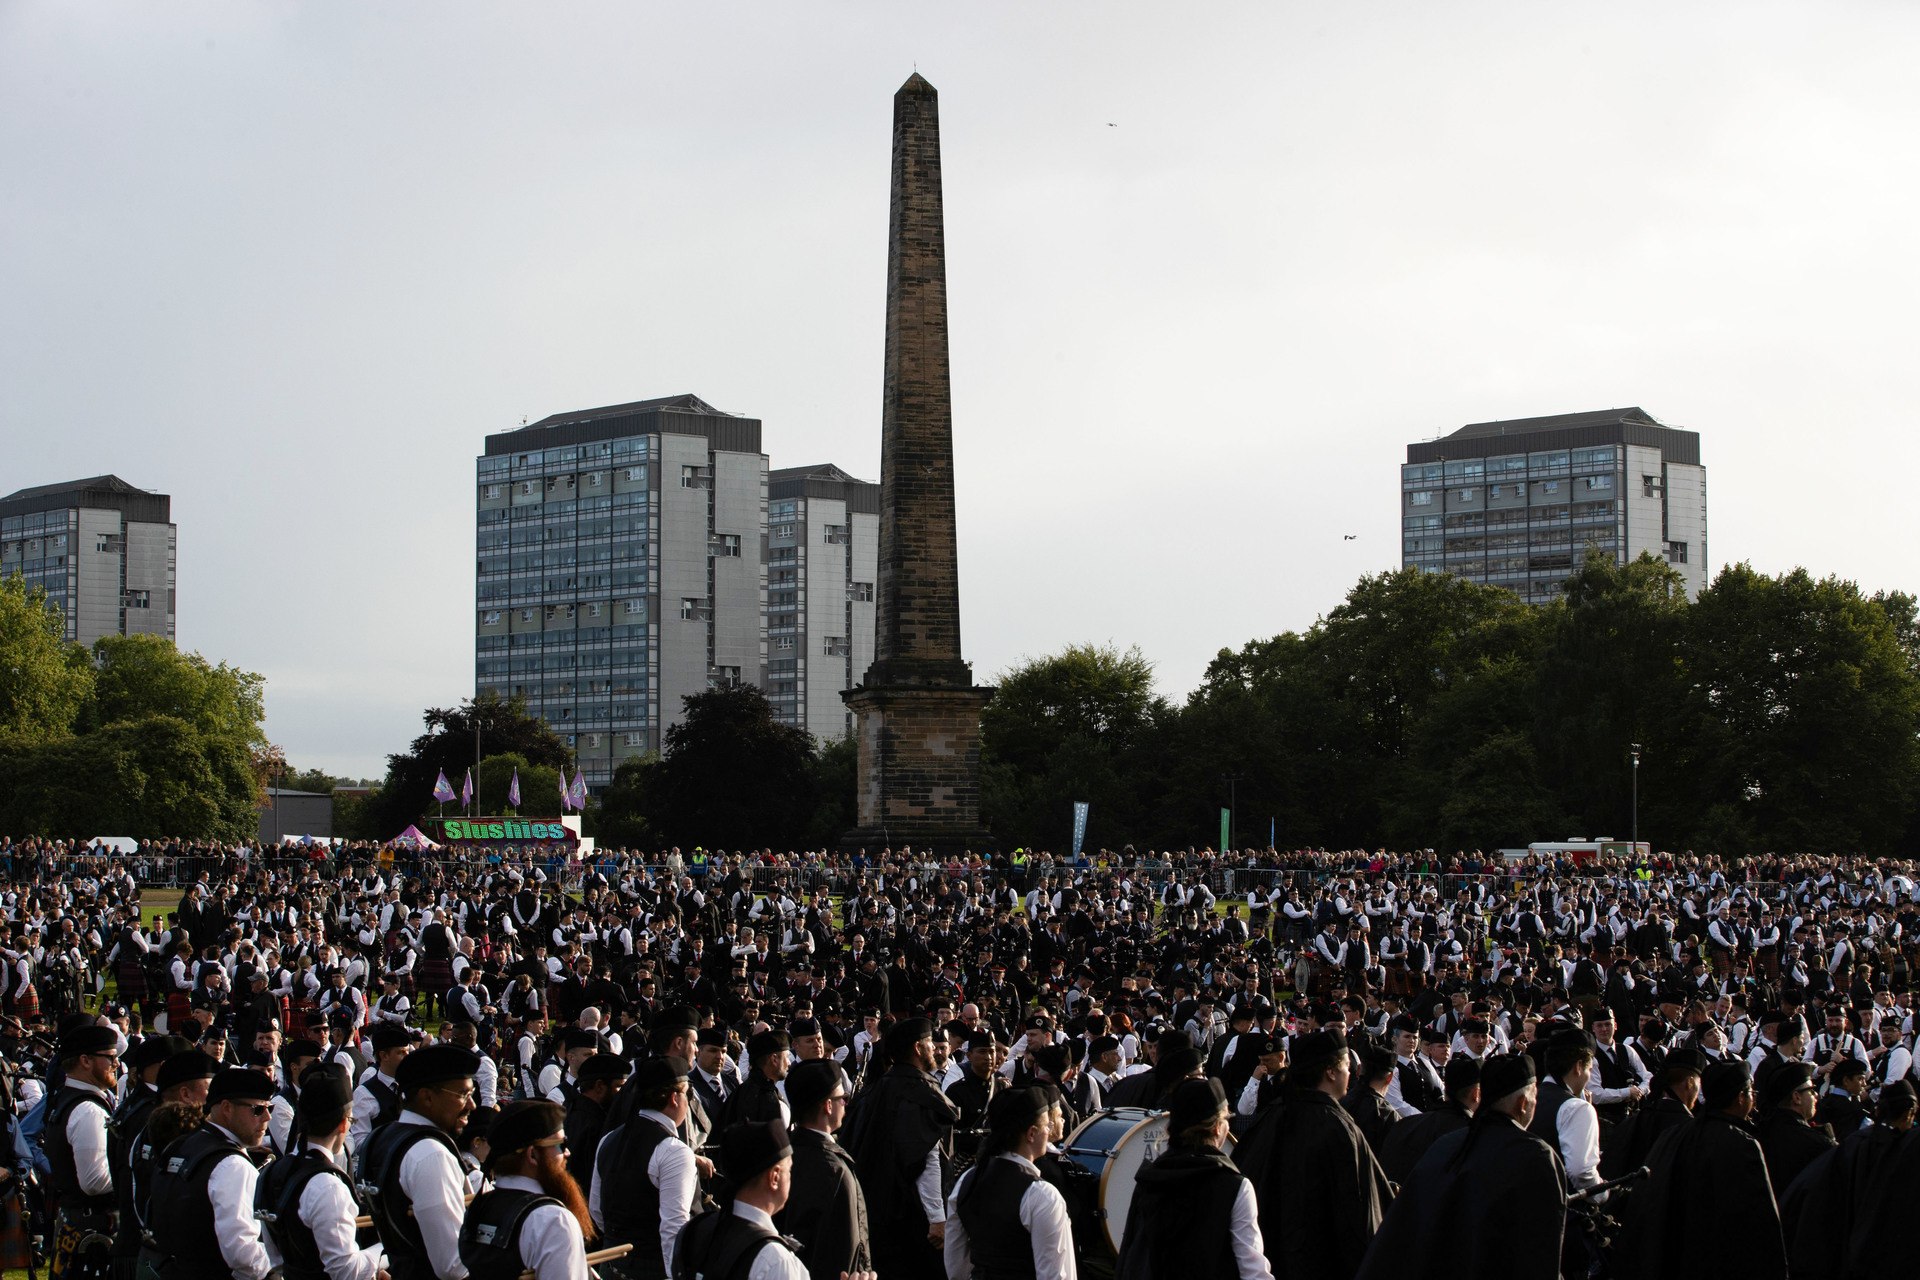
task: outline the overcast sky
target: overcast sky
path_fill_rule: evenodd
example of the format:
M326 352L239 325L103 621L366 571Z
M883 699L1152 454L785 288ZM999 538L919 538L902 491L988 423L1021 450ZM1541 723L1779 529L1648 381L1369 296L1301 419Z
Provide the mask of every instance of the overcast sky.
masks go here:
M877 479L891 94L916 66L941 93L965 652L980 679L1073 642L1138 644L1179 700L1219 649L1313 623L1365 572L1398 565L1397 471L1407 445L1473 421L1634 405L1703 436L1713 562L1839 574L1873 588L1920 588L1914 507L1920 132L1920 5L1890 3L834 4L131 3L0 1L0 491L107 471L171 495L179 534L179 641L267 676L269 733L297 764L372 775L420 729L420 709L472 694L473 468L485 434L559 411L684 392L761 420L774 467L828 461Z

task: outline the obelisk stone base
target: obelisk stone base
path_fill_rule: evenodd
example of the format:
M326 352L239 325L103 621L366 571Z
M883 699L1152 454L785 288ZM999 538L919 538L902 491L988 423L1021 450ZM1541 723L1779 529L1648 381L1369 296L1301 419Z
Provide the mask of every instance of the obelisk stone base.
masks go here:
M993 852L998 845L980 825L978 783L981 710L994 692L989 688L863 687L842 694L856 720L858 763L857 827L840 838L842 849L864 848L870 853L907 846L936 853Z

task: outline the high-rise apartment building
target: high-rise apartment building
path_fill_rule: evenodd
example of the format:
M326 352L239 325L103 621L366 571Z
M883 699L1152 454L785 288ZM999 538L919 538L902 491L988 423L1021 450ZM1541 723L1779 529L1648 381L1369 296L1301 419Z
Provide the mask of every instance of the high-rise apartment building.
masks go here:
M1403 564L1510 588L1529 602L1545 602L1562 592L1565 581L1590 553L1624 564L1646 552L1667 560L1684 578L1691 599L1708 583L1706 486L1698 433L1667 427L1638 407L1630 408L1471 424L1437 440L1410 444L1402 471Z
M17 575L46 590L48 601L63 610L67 639L88 646L105 634L153 634L175 639L177 528L171 521L169 495L141 490L110 474L67 483L26 488L0 499L0 577Z
M852 716L841 697L874 661L880 485L856 479L832 464L774 470L769 481L768 530L768 695L779 718L822 739L837 739L852 731Z
M572 745L589 786L603 786L621 762L660 748L663 729L682 718L684 696L732 681L765 682L765 530L768 476L759 420L723 413L690 394L555 415L521 428L488 436L477 474L476 690L521 697Z

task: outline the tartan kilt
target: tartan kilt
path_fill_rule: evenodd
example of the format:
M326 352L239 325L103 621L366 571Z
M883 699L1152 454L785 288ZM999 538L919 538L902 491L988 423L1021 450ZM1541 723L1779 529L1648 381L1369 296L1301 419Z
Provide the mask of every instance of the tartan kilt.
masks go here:
M138 960L119 961L116 967L116 974L119 1001L124 1002L143 1001L147 995L147 977L144 965Z
M416 969L416 989L438 1001L453 986L451 958L422 959Z
M11 1015L24 1022L34 1022L40 1017L40 1002L36 987L31 983L27 983L12 995L9 1002Z
M192 1013L191 1001L188 992L174 991L167 996L166 1008L169 1029L178 1028Z

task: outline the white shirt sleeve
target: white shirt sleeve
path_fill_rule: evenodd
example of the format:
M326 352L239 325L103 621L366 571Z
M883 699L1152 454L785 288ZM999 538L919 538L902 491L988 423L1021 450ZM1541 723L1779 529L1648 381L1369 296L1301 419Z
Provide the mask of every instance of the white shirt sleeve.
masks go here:
M924 1167L916 1180L916 1187L923 1212L929 1225L945 1220L941 1194L940 1152L937 1147L929 1151Z
M100 1196L112 1193L114 1186L106 1155L106 1113L100 1109L83 1103L77 1104L67 1118L66 1135L73 1156L79 1189L86 1196Z
M659 1142L649 1162L648 1176L657 1189L660 1206L660 1238L663 1261L668 1275L673 1275L673 1250L676 1239L690 1217L690 1207L698 1181L698 1174L692 1150L675 1138Z
M433 1269L440 1280L467 1280L468 1270L459 1258L458 1235L465 1213L466 1180L456 1159L439 1142L429 1140L416 1142L401 1162L400 1183L409 1200Z
M969 1241L957 1207L959 1192L972 1178L974 1170L970 1168L956 1183L953 1196L948 1203L942 1254L947 1276L956 1280L965 1280L972 1275L972 1267Z
M1037 1280L1076 1280L1077 1274L1069 1216L1064 1200L1059 1191L1044 1180L1033 1182L1020 1201L1020 1222L1029 1231Z
M1582 1099L1573 1098L1562 1104L1557 1119L1559 1137L1569 1186L1576 1189L1598 1184L1599 1142L1598 1117L1593 1107Z
M523 1224L520 1239L521 1261L535 1272L536 1280L575 1280L588 1274L583 1237L577 1223L566 1209L557 1204L541 1205L529 1212Z
M356 1088L352 1098L352 1114L348 1138L349 1146L356 1151L363 1151L370 1136L379 1105L371 1093L362 1086Z
M282 1096L276 1094L271 1103L268 1131L269 1142L276 1153L287 1154L287 1143L290 1136L294 1114L292 1105Z
M1236 1113L1245 1116L1252 1116L1256 1114L1257 1102L1261 1081L1258 1077L1250 1077L1237 1099Z
M340 1179L324 1174L310 1179L297 1206L300 1219L313 1233L318 1253L330 1280L374 1280L381 1262L381 1248L375 1245L362 1250L357 1247L354 1223L358 1211L350 1191Z
M1242 1178L1230 1216L1230 1237L1240 1280L1274 1280L1267 1258L1264 1254L1264 1241L1257 1217L1257 1204L1252 1182Z
M1406 1102L1403 1095L1398 1067L1396 1068L1385 1095L1385 1100L1401 1118L1408 1119L1422 1114L1419 1109Z
M257 1170L246 1158L228 1157L218 1160L209 1179L208 1193L222 1259L240 1280L263 1280L273 1264L262 1241L258 1220L253 1215Z

